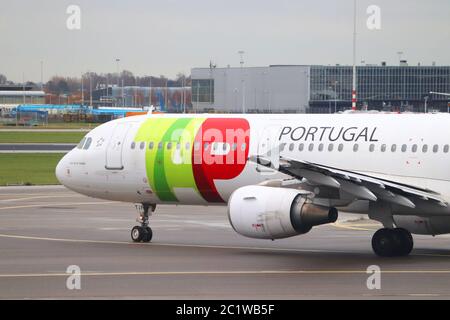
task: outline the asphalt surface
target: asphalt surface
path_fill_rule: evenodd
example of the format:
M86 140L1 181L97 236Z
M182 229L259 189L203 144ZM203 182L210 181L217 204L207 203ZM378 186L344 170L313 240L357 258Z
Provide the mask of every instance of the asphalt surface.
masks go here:
M78 195L61 187L0 187L0 299L93 298L194 299L362 299L385 298L389 299L412 298L450 299L450 237L415 237L416 246L411 257L384 259L373 256L370 245L371 237L378 225L369 221L348 221L348 215L337 224L316 228L309 234L281 241L262 241L244 238L236 234L229 225L224 207L159 206L151 220L154 236L151 244L136 244L131 242L129 232L135 224L136 212L132 204L107 202ZM380 266L381 273L381 290L368 290L366 269L372 265ZM65 284L72 281L66 271L71 264L81 268L80 290L69 290Z
M76 144L51 143L20 143L16 144L8 143L0 143L0 153L5 153L18 152L22 153L26 152L39 153L39 152L44 153L60 152L65 153L71 150L76 147Z

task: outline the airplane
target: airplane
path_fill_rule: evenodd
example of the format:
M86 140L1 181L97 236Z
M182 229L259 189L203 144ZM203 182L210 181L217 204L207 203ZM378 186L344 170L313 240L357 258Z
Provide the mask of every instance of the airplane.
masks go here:
M149 218L159 204L227 206L229 223L236 232L250 238L274 240L307 234L313 227L335 223L340 212L364 214L384 226L372 236L372 248L375 254L382 257L408 256L414 248L413 234L437 236L450 233L450 137L446 135L450 126L450 115L442 114L360 114L320 115L295 114L273 115L256 115L148 114L117 119L101 125L89 132L76 147L64 156L56 167L56 175L61 184L74 191L92 197L109 200L134 203L139 210L138 224L130 230L133 242L151 242L153 235Z

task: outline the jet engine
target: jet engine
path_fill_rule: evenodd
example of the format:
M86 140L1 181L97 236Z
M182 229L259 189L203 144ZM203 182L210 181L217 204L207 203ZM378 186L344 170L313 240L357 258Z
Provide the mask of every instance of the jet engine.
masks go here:
M281 239L303 234L307 233L315 226L331 223L333 223L337 220L338 212L335 208L331 208L312 204L300 190L288 189L259 186L246 186L237 190L231 195L228 205L228 214L229 220L234 230L238 233L249 238L266 239Z

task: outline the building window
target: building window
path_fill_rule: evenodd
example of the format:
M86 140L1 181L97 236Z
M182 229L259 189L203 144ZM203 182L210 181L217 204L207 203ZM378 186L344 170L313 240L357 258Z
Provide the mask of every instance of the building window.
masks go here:
M192 102L207 103L214 103L214 80L212 79L193 79L191 89L192 87Z

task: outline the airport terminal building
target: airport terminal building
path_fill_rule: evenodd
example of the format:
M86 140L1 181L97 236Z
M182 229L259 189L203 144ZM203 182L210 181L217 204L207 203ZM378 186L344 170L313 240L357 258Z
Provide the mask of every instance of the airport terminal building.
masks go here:
M274 113L333 113L351 108L352 66L292 65L275 65L266 67L242 68L192 68L192 106L195 112L211 111L221 112ZM423 112L427 104L427 109L448 112L450 97L430 94L430 92L450 93L450 66L409 66L405 60L398 66L389 66L385 64L357 66L357 92L359 109L395 111L408 111Z

